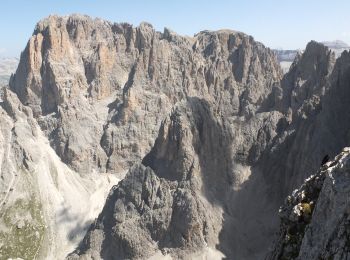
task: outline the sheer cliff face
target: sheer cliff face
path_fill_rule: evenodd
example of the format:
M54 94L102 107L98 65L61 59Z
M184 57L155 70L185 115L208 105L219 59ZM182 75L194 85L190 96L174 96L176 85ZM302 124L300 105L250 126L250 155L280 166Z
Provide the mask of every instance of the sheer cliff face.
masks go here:
M135 28L127 24L114 24L104 21L81 16L61 17L51 16L38 24L22 55L18 69L10 83L11 89L16 92L22 102L32 108L37 119L50 140L51 144L63 161L81 172L94 168L100 171L118 171L123 170L144 156L150 149L155 139L161 121L175 103L190 96L197 96L205 99L224 116L238 115L247 117L258 111L267 110L274 102L266 101L274 86L281 78L280 69L271 51L245 34L231 31L202 32L191 38L179 36L167 29L163 33L157 32L146 22Z
M349 132L349 109L346 105L349 101L349 64L349 53L345 52L335 61L332 53L321 44L311 42L307 47L303 55L296 60L290 71L284 78L281 83L284 93L284 105L288 105L289 124L266 152L265 156L261 163L265 172L270 171L269 177L279 182L286 195L299 185L313 172L317 170L323 157L327 154L333 156L339 153L343 147L350 145ZM305 66L310 60L314 63Z
M292 173L289 179L289 185L293 183L302 182L302 178L308 177L311 173L315 174L287 198L280 210L281 223L279 236L275 243L273 252L269 255L269 259L345 259L349 257L349 236L348 232L349 224L349 192L348 188L349 176L349 148L341 149L350 144L349 126L349 110L348 105L350 101L350 57L349 52L344 52L337 60L327 77L324 94L316 104L318 108L311 117L312 121L308 124L308 117L298 128L307 129L305 137L298 136L297 142L306 140L304 149L299 150L299 156L295 156L297 150L288 160L299 157L300 164L293 167ZM318 170L320 159L317 165L317 159L322 153L333 157L337 155L334 160L324 165Z
M255 176L254 184L247 183L251 173L250 165L243 164L242 154L237 160L236 138L243 138L244 134L234 133L239 130L257 137L258 131L253 128L260 129L260 134L271 136L276 135L273 126L277 125L278 113L265 114L253 119L248 123L241 122L241 127L236 129L234 124L222 117L217 117L207 101L196 98L190 98L185 102L179 102L161 125L155 144L150 153L143 159L142 164L131 168L123 181L113 189L101 214L86 236L80 249L69 258L100 257L107 259L144 258L149 257L160 251L164 254L169 254L175 257L182 257L205 253L206 248L217 249L229 256L246 257L258 257L268 245L261 237L272 232L269 225L263 227L269 231L263 230L254 222L253 217L262 206L252 207L244 204L255 196L261 196L266 186L263 179ZM244 231L250 231L255 228L257 229L254 235L244 235ZM245 146L250 145L250 149L254 151L253 141L246 140ZM248 223L253 220L248 226L239 226L240 221ZM264 197L260 197L260 204L265 206ZM250 246L256 250L253 254L249 253ZM241 246L250 240L249 247ZM252 189L259 195L251 195Z
M320 43L310 42L302 55L296 59L291 69L265 100L272 103L268 110L257 111L248 117L230 116L221 116L224 112L209 101L199 98L190 98L184 103L178 104L162 124L153 148L143 160L142 165L131 169L123 182L112 191L103 211L85 238L81 248L71 255L72 259L89 256L142 258L150 256L158 251L177 257L204 252L206 247L219 249L227 258L248 259L261 259L265 254L278 227L277 212L279 206L287 194L318 168L325 154L335 155L345 146L349 144L347 110L349 83L349 53L344 53L336 62L332 53ZM154 195L150 199L161 204L163 214L154 217L159 207L149 203L150 198L141 194L161 194L163 189L171 191L163 196ZM138 233L141 229L147 239L141 241L139 237L126 237L125 233ZM152 235L157 224L153 223L161 223L162 230L160 234ZM139 183L135 189L126 188L127 183ZM128 210L141 206L136 216ZM157 181L148 181L149 176L153 176ZM143 210L143 205L148 205L147 210ZM142 186L143 180L148 184Z
M349 136L350 56L347 52L336 60L327 48L316 42L310 42L303 54L297 57L288 73L283 77L273 52L247 35L232 31L203 31L192 37L182 37L165 28L163 33L157 32L146 22L137 27L126 24L114 24L98 19L75 15L67 17L52 16L39 22L23 53L16 74L11 78L9 94L18 96L14 105L6 98L1 105L11 117L18 110L29 111L32 124L39 125L50 145L66 165L80 173L85 186L90 172L110 172L116 174L128 169L126 177L111 190L103 209L78 248L69 258L121 259L168 255L177 258L223 256L235 259L262 259L270 245L273 235L278 229L277 211L286 195L302 183L305 177L317 170L325 154L334 155L350 142ZM79 186L75 191L84 198L86 189ZM44 172L55 173L49 166ZM72 203L64 209L71 212ZM23 161L17 152L15 159ZM44 245L42 251L50 246Z

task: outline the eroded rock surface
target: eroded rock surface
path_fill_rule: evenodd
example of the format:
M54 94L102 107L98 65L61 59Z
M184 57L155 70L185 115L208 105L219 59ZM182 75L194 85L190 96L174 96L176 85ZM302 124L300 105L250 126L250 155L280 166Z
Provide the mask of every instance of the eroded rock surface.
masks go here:
M144 247L153 249L143 254L136 253L131 257L140 258L147 257L159 250L176 258L203 250L207 247L219 249L227 258L242 259L262 259L278 226L277 211L285 196L318 168L324 155L328 153L332 155L337 153L350 141L346 135L348 127L346 119L349 113L344 113L349 82L348 75L348 53L344 53L336 62L333 53L320 43L310 42L303 54L296 59L290 72L286 74L281 82L273 87L263 103L267 103L265 110L261 108L250 114L227 114L209 100L188 97L187 102L176 108L161 126L158 137L152 150L143 160L144 165L150 167L157 176L176 186L182 183L190 182L184 189L195 197L191 205L198 205L198 201L205 201L205 208L217 205L212 221L206 222L206 215L195 214L197 223L204 223L212 232L201 230L196 237L197 244L193 244L193 239L187 239L186 235L191 228L180 220L181 226L175 229L169 223L168 232L183 230L183 243L167 239L170 244L163 244L163 238L158 237L147 243L157 243L157 247L145 243ZM102 213L96 223L85 239L84 250L78 250L70 257L85 257L94 252L95 256L105 253L88 242L93 236L95 241L110 241L110 239L97 238L92 235L98 230L104 234L110 234L110 231L97 228L107 214ZM119 223L114 223L112 235L119 236ZM128 252L139 252L140 243ZM333 104L338 98L344 101ZM323 140L335 140L329 143ZM135 245L130 238L130 244Z
M77 246L85 234L89 226L100 211L107 196L108 190L119 181L114 175L101 175L92 172L82 175L73 171L62 162L50 145L35 119L32 110L21 103L15 93L4 87L1 91L0 116L0 259L62 259Z
M12 119L20 111L27 111L32 125L38 124L54 150L65 164L83 175L95 171L104 175L106 171L116 174L129 169L125 179L111 190L103 210L89 230L81 244L68 258L104 259L145 258L157 255L177 258L196 257L214 251L217 258L224 255L229 259L263 259L278 228L277 210L286 196L307 177L318 169L324 154L334 156L349 144L350 54L346 51L336 60L334 54L322 44L312 41L295 60L289 72L283 76L273 52L249 36L242 33L228 30L200 32L193 37L183 37L166 28L163 32L156 32L150 24L144 23L137 27L126 24L116 24L84 16L74 15L66 17L51 16L39 22L23 53L16 73L11 79L9 93L17 95L16 105L6 101L1 105ZM295 209L296 218L305 211L312 212L312 205L301 204ZM311 204L313 198L303 203ZM298 241L297 247L304 248Z
M281 219L280 236L276 242L274 251L270 255L269 259L347 259L349 256L349 244L350 240L349 231L349 210L350 206L349 197L349 182L350 178L349 157L350 148L346 148L333 160L323 165L318 173L308 178L304 184L290 196L286 200L285 204L281 207L279 215Z
M151 148L162 120L176 102L195 95L204 98L214 105L225 116L237 115L248 116L259 110L265 110L272 104L263 102L271 93L272 87L281 79L281 72L272 52L250 36L234 31L201 32L192 38L179 36L166 28L163 33L156 32L150 24L144 23L135 28L127 24L115 24L98 19L75 15L67 17L52 16L38 23L32 37L22 55L18 69L9 85L18 95L21 101L32 108L36 117L47 134L53 147L65 163L82 172L92 168L112 171L125 169L144 156Z

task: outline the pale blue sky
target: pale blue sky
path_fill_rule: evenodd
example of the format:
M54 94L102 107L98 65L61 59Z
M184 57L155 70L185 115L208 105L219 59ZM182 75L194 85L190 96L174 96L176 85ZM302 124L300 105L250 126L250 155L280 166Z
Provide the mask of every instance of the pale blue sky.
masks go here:
M120 1L114 0L1 0L0 7L0 56L19 56L31 34L37 21L51 14L57 14L64 15L72 13L80 13L102 18L115 22L128 22L137 26L141 21L148 21L158 30L162 31L165 26L181 34L192 35L199 31L206 29L212 30L226 28L242 31L251 35L257 40L272 48L281 48L288 49L303 48L309 40L323 41L340 39L350 44L350 0L336 0L332 1L320 0L239 0L191 0L179 0L175 1L159 0L126 0Z

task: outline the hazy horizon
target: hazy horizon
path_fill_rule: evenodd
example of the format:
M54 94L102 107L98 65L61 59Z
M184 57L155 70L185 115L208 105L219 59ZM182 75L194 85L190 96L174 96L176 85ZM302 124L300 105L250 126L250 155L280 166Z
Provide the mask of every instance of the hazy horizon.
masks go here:
M341 40L350 44L350 30L348 26L350 19L346 13L350 6L350 2L343 0L330 2L324 0L318 1L314 0L306 1L298 0L291 2L281 3L281 1L273 0L266 3L257 0L241 1L231 1L223 0L214 2L204 1L185 1L167 2L156 0L146 2L140 0L118 3L111 0L77 0L73 1L63 0L54 2L45 0L28 1L22 0L15 0L2 2L0 20L3 25L1 30L0 51L0 57L19 57L34 29L36 22L52 14L65 15L76 13L97 17L113 22L127 22L137 26L143 21L150 22L158 31L162 31L165 26L180 34L191 36L200 31L205 30L231 29L243 32L253 36L258 41L271 48L282 49L303 49L310 40L326 41Z

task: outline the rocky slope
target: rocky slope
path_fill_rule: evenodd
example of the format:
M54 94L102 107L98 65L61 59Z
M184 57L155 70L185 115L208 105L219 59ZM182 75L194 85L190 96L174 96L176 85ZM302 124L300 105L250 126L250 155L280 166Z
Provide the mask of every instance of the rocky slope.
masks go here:
M303 53L297 56L288 73L283 76L274 52L244 33L226 30L201 32L193 37L183 37L167 29L162 32L156 32L150 24L142 23L138 28L127 24L116 24L84 16L74 15L66 17L51 16L39 22L21 57L17 71L10 81L10 89L5 89L2 107L9 122L17 122L16 114L22 114L25 122L19 144L29 144L24 149L10 153L13 158L12 167L22 164L29 167L28 158L36 158L33 164L36 187L30 190L40 198L39 202L51 201L42 205L43 222L38 221L39 236L44 237L51 233L39 233L43 223L53 230L62 230L32 247L38 249L40 258L51 257L63 257L79 241L94 213L101 209L90 205L102 205L103 193L116 180L108 182L108 174L124 178L124 170L128 171L124 179L111 190L102 211L78 247L68 258L72 259L177 258L197 258L260 259L264 257L278 226L277 212L285 197L311 174L317 170L324 155L334 156L350 143L349 126L350 53L345 52L336 60L335 54L322 44L310 41ZM15 205L9 192L15 180L8 166L3 171L4 202ZM14 142L6 136L3 150ZM9 136L12 128L2 130ZM46 182L50 183L49 188L42 190ZM41 156L27 156L38 152ZM91 196L92 189L99 194ZM23 201L31 201L27 195Z
M281 207L279 213L281 220L280 235L276 243L274 251L270 254L269 259L345 259L349 258L349 244L350 240L349 227L349 211L350 207L349 202L349 185L350 175L349 160L350 156L349 152L350 148L346 148L333 160L323 165L318 173L309 177L303 185L290 196L286 200L285 204Z
M160 129L158 137L152 150L143 160L143 164L134 166L121 183L111 194L103 211L84 241L84 247L77 253L96 257L101 254L102 258L112 259L139 258L149 257L161 250L163 254L169 254L180 258L191 255L199 254L207 248L215 249L215 245L221 244L220 250L226 252L231 249L232 244L227 242L232 238L236 239L239 244L244 242L245 238L235 234L231 236L229 229L221 229L225 225L233 225L243 220L243 216L235 215L235 209L239 207L239 202L229 205L238 197L241 184L248 180L251 173L249 165L242 165L234 162L234 155L236 151L232 151L233 134L230 129L230 124L224 120L216 118L208 103L202 99L192 98L185 102L181 103L176 106L169 117L165 119ZM258 118L254 123L263 127L267 125L263 120L273 120L273 118ZM252 242L262 241L260 237L255 237ZM252 131L251 126L246 125L246 131ZM225 207L229 208L224 218ZM136 237L132 234L141 234Z
M59 158L50 145L33 116L31 109L21 104L16 95L5 87L1 96L0 119L0 210L0 259L63 259L68 252L74 249L82 238L91 222L101 209L101 205L107 196L108 189L118 181L114 175L101 176L92 172L83 176L69 169Z
M125 258L141 258L148 257L160 250L163 254L177 258L205 252L205 248L216 248L230 259L261 259L269 246L268 237L272 238L277 226L276 214L278 206L289 191L301 183L312 172L317 169L325 153L335 154L341 150L343 146L349 143L346 106L348 96L349 72L348 52L335 62L334 54L324 45L311 41L302 55L298 57L289 73L281 80L281 88L276 89L274 106L267 112L256 113L252 118L240 120L216 115L209 102L198 99L189 99L177 107L163 123L159 131L159 135L152 150L143 160L143 165L131 169L123 182L112 191L104 209L84 240L83 244L69 259L91 256L114 259ZM142 186L140 180L145 180L151 175L158 181ZM149 201L157 201L161 206L164 215L157 215L158 205ZM142 233L145 240L126 234ZM162 227L160 234L152 234L158 226ZM163 189L170 190L170 194L161 196ZM135 207L140 207L137 214L131 213ZM341 99L338 105L333 104L337 99ZM149 198L148 194L158 194ZM135 188L126 185L133 183ZM242 154L242 144L245 149Z

